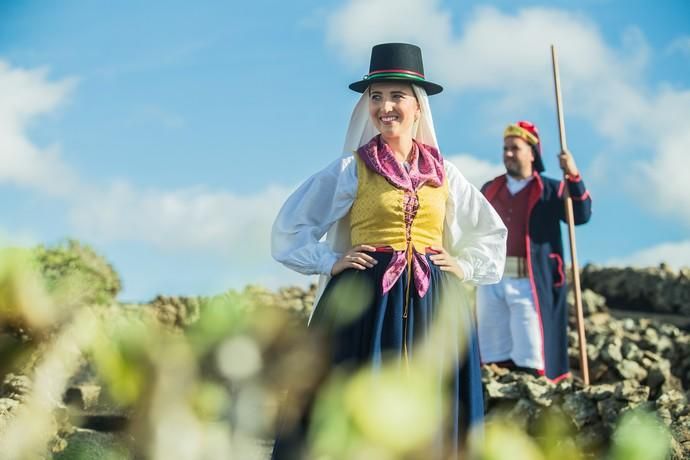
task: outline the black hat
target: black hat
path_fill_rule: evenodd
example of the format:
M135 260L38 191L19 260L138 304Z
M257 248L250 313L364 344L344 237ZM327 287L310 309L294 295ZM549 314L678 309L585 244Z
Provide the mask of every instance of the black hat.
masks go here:
M378 81L401 81L413 83L424 88L429 96L439 93L444 89L439 85L425 80L421 50L418 46L404 43L388 43L377 45L372 48L369 73L360 81L350 84L349 88L362 94L371 83Z

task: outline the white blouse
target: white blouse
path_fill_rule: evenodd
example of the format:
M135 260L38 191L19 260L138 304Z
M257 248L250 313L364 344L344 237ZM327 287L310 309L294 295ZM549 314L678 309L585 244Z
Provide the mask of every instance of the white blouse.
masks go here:
M333 266L350 244L348 233L346 242L340 237L340 244L329 236L328 240L323 239L327 232L335 232L340 227L340 233L345 233L342 229L349 216L349 211L356 197L358 182L355 155L340 158L305 181L287 200L281 209L273 225L271 243L273 257L286 266L301 273L329 275ZM498 282L502 276L505 260L507 230L499 216L480 191L466 180L455 165L444 160L444 165L449 188L449 195L447 200L443 240L444 247L457 261L465 276L465 280L474 284L490 284Z

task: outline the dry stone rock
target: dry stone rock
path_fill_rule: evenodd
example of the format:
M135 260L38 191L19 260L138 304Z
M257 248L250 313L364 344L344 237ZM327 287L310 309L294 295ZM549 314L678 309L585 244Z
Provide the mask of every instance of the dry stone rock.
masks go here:
M688 405L688 401L685 394L677 390L671 390L660 395L656 402L656 407L659 409L665 409L669 411L674 418L679 418L685 416L687 416L690 411L690 407Z
M173 327L183 327L191 325L198 320L200 313L200 302L198 298L191 297L163 296L158 295L149 305L149 308L153 310L159 321L163 324Z
M582 450L589 451L595 450L605 445L609 441L610 435L610 429L604 424L600 422L598 422L585 426L576 434L575 439L577 444Z
M673 439L672 440L672 460L686 460L690 458L690 420L686 419L677 423L673 423L670 428Z
M4 428L12 416L14 412L21 404L18 400L10 398L0 398L0 431Z
M536 419L541 411L533 402L528 399L522 398L517 401L517 402L512 409L507 412L506 416L512 421L521 429L526 432L530 430Z
M674 271L665 266L649 268L625 268L609 267L603 268L588 264L582 271L581 276L582 289L590 289L605 297L609 306L663 313L672 313L690 314L690 280L684 270Z
M673 416L670 410L666 407L658 407L656 411L656 413L660 420L668 427L670 427L673 422Z
M568 416L578 430L597 419L598 414L596 405L581 391L574 393L565 395L563 406L563 410Z
M638 381L643 381L647 376L647 371L636 362L634 361L624 359L619 363L616 364L615 367L618 372L623 379L632 379Z
M622 340L617 337L613 337L611 341L607 343L605 347L601 350L601 358L609 364L616 364L622 361L623 357L621 349L622 345Z
M606 424L609 428L613 428L619 417L627 406L627 402L619 400L615 398L609 398L597 402L597 410L602 422Z
M639 362L642 358L644 356L644 352L636 345L636 343L629 339L626 339L623 343L621 350L622 357L617 361L620 361L624 358L628 360Z
M503 383L496 381L490 381L485 385L485 389L490 400L515 400L520 399L523 395L521 385L517 382Z
M536 381L536 379L530 380L525 379L522 385L525 393L531 401L542 407L549 407L552 405L554 398L554 386L541 379L541 381Z
M583 389L582 393L590 399L594 401L600 401L608 398L614 395L617 387L613 384L600 384L598 385L591 385Z
M26 395L31 391L32 385L31 380L26 376L11 373L6 375L5 379L0 388L0 394L1 396L15 399L19 401L23 401Z
M640 384L635 380L628 380L617 383L614 395L617 399L627 401L633 404L639 404L648 400L649 398L650 391L649 387Z
M606 305L606 298L602 295L590 289L583 289L581 295L583 311L583 316L590 316L601 313L605 313L609 310ZM570 308L574 309L575 303L573 291L569 289L567 297L567 302Z

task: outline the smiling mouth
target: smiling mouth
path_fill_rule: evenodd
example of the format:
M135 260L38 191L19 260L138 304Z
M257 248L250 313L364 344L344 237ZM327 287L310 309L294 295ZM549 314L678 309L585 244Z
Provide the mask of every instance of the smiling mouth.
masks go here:
M398 120L398 117L396 116L383 116L378 118L384 123L390 123Z

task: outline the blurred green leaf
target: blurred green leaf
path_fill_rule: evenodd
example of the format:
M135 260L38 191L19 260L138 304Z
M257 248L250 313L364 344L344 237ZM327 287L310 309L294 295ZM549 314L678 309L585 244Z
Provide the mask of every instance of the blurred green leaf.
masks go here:
M671 445L671 436L667 429L657 418L654 414L641 410L634 410L625 413L621 418L614 434L612 447L609 456L610 460L663 460L667 458Z
M545 458L533 439L519 429L500 420L494 420L494 422L486 424L484 440L480 450L479 460L545 460Z

